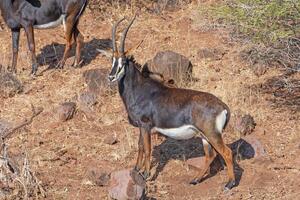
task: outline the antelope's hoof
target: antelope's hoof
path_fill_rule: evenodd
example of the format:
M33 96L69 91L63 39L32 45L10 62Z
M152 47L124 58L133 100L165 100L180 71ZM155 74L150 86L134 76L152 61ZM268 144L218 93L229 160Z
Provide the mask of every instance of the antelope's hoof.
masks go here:
M146 180L150 177L150 173L146 171L145 171L140 175L142 175L145 180Z
M233 180L234 181L230 181L225 185L224 190L225 191L231 190L232 188L236 186L236 182Z
M72 67L77 68L81 68L82 64L83 64L83 60L79 61L81 62L74 61L74 64L73 62Z
M195 185L201 182L201 180L199 179L194 179L191 181L190 182L191 185Z
M132 169L138 172L140 171L140 167L136 166Z
M63 61L59 61L59 63L57 64L55 68L58 69L63 69L65 64L65 62Z
M38 70L32 70L30 74L29 75L29 76L34 77L36 77L37 71Z
M7 71L12 73L16 74L17 72L16 68L15 68L8 66L7 69Z

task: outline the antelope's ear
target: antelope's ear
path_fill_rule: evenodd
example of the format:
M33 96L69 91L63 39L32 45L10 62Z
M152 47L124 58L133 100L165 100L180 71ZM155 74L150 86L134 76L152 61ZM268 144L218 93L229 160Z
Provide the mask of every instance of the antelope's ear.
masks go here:
M143 41L142 39L140 42L139 42L134 46L129 49L125 52L125 56L128 56L129 55L137 49L139 48Z
M100 54L105 56L106 57L110 58L114 55L113 54L111 50L97 49L96 49Z
M143 64L142 71L141 72L144 77L149 77L150 73L151 73L149 69L147 62L144 66Z

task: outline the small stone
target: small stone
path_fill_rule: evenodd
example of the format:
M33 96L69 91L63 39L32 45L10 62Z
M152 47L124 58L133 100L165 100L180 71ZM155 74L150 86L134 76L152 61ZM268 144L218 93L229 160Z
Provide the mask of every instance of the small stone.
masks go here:
M7 121L3 119L0 119L0 138L4 133L5 135L5 131L6 132L12 128L12 125Z
M257 76L259 77L265 74L267 70L266 66L264 66L260 64L257 64L253 66L252 69L253 73Z
M238 118L235 125L235 130L239 132L241 135L242 136L248 135L250 134L254 131L256 124L253 117L251 115L247 114L243 116Z
M255 135L248 135L242 138L242 139L249 144L250 144L254 152L254 158L258 158L265 157L267 155L265 150L261 142L257 139ZM244 154L248 152L246 151L248 150L244 149Z
M244 137L243 137L237 141L233 142L235 143L230 144L230 147L239 160L242 160L256 158L261 159L259 158L264 158L268 155L267 154L262 144L253 133L252 135L248 135Z
M114 172L111 174L111 178L110 185L108 191L109 191L109 195L112 199L123 200L131 200L142 199L145 195L145 191L146 183L142 176L136 171L131 169L127 169L123 170Z
M110 174L105 172L101 172L98 170L91 170L88 174L88 180L92 182L94 184L101 187L108 186L109 184L110 178Z
M114 135L107 135L104 139L104 141L103 141L105 144L112 145L117 143L118 141L116 136Z
M12 97L16 94L21 93L23 90L23 86L20 80L17 79L12 73L0 72L0 97L2 97L7 98Z
M185 162L189 165L188 166L197 170L203 169L205 166L205 156L201 157L191 158L189 159Z
M109 183L110 178L109 174L105 173L102 173L98 179L96 181L96 185L100 186L104 187L102 186L107 186Z
M108 80L109 70L105 69L92 69L85 71L83 74L83 76L88 87L88 91L89 91L97 95L101 95L102 94L116 92L117 90L117 85L112 83Z
M95 105L97 102L97 98L95 94L88 91L84 91L86 92L81 93L78 98L79 103L85 106L89 106L88 107Z
M56 112L57 112L57 116L60 121L64 122L73 118L74 115L76 110L76 104L73 102L64 102L66 103L62 103L58 108Z
M218 60L222 59L222 57L227 53L223 50L222 50L211 48L202 48L204 49L199 49L197 53L198 57L198 58L203 59Z

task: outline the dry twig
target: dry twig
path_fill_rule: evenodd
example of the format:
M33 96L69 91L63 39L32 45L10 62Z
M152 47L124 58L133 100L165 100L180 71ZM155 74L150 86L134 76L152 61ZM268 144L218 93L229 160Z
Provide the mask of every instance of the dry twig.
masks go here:
M34 106L31 103L32 112L32 116L28 119L26 119L21 123L15 127L9 130L4 132L1 137L2 141L3 144L4 140L8 138L9 137L18 130L32 123L34 118L40 114L43 110L43 108L38 108L38 110L36 110Z

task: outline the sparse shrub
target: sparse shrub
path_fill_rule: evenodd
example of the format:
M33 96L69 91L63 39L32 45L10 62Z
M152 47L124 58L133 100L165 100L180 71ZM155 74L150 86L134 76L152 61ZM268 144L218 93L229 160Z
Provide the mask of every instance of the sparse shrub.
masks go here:
M229 0L222 5L212 6L207 10L215 20L218 20L231 25L235 26L236 31L244 34L248 36L252 39L259 42L269 43L273 43L281 39L289 37L293 37L300 36L300 1L292 0Z
M156 13L158 14L165 10L170 10L172 11L182 7L190 3L191 3L192 0L90 0L89 5L88 5L91 10L96 10L107 13L108 15L111 11L110 7L118 7L123 8L127 7L128 8L132 8L136 10L139 9L144 10L151 13Z
M296 0L228 0L223 3L218 2L218 4L210 6L209 8L202 8L201 12L211 18L213 21L230 26L235 34L235 36L242 36L243 39L249 40L256 44L260 44L260 46L256 45L249 50L248 51L251 61L255 57L261 59L267 59L266 63L268 64L276 62L286 67L293 66L300 63L300 1ZM258 52L255 54L251 54L249 53Z

